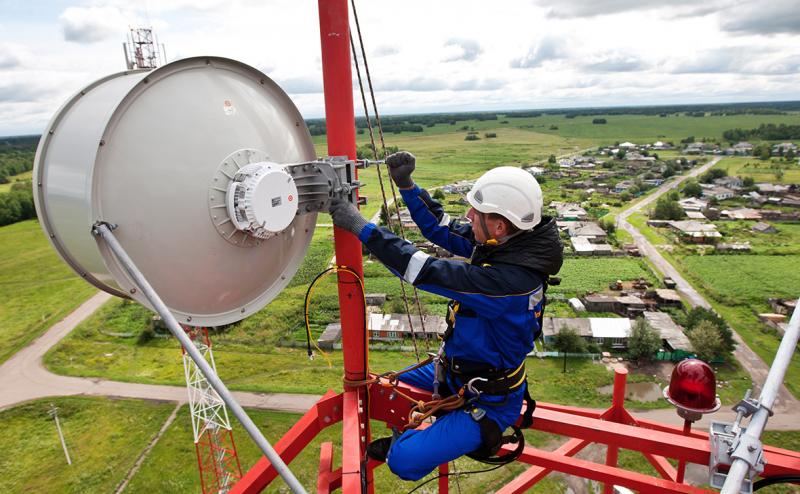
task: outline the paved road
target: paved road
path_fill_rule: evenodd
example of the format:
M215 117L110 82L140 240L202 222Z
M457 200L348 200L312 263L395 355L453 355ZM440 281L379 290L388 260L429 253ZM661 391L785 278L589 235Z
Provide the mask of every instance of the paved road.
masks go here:
M677 289L692 306L698 306L711 309L711 306L661 254L628 220L630 215L651 204L664 194L676 188L687 179L700 175L716 164L722 158L716 157L710 161L687 174L676 178L665 184L657 191L619 214L618 219L619 225L632 235L635 242L641 253L649 258L660 272L676 281ZM751 376L754 384L754 396L757 396L758 391L766 379L769 368L759 356L749 348L738 334L734 331L734 339L737 344L734 356ZM799 403L785 386L781 386L780 392L776 401L775 410L788 410L793 412L792 417L798 410ZM795 417L800 419L800 414Z
M188 401L187 389L181 386L151 385L119 382L95 378L81 378L64 376L53 374L43 366L42 359L46 352L54 346L80 323L112 297L101 291L95 295L29 345L16 354L0 366L0 410L31 400L52 396L84 395L89 396L108 396L180 402ZM233 392L241 405L248 407L295 412L305 412L320 398L312 395L276 394Z

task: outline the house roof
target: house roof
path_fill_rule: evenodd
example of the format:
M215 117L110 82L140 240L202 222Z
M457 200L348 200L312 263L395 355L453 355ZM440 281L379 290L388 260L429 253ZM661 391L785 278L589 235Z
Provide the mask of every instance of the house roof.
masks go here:
M716 225L713 224L690 220L684 221L669 221L668 224L674 228L686 233L703 232L712 232L716 233Z
M659 289L661 288L655 290L658 297L663 300L680 302L681 298L677 291L672 289Z
M651 312L647 311L642 314L649 325L661 335L661 338L666 341L671 348L693 351L691 343L683 332L681 326L677 325L667 313L659 312Z
M588 318L561 318L545 317L543 321L543 334L546 336L553 336L559 332L562 328L566 327L574 330L582 336L588 337L592 336L592 333L589 320Z
M579 237L579 236L592 237L606 237L607 235L605 231L597 223L591 222L583 222L579 223L575 223L568 228L570 236Z
M707 219L705 215L702 212L698 211L685 211L686 216L690 219L695 220L705 220Z
M760 232L775 231L775 227L767 223L763 222L757 222L759 223L755 223L752 227L752 230Z
M631 325L631 320L627 318L589 318L592 336L596 338L626 338L630 335Z

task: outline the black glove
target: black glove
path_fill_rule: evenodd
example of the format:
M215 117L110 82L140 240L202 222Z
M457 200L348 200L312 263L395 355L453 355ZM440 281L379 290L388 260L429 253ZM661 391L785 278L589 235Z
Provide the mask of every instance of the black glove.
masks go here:
M415 169L415 165L416 159L414 155L405 151L402 151L391 154L386 158L385 162L389 170L390 175L399 188L412 188L414 184L411 175Z
M330 203L329 209L334 225L349 231L357 236L369 222L361 215L357 207L347 200L339 198L333 198Z

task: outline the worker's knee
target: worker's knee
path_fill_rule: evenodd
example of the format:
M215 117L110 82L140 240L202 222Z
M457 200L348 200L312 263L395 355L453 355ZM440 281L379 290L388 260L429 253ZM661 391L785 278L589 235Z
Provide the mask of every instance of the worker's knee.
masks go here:
M396 443L392 448L387 459L387 465L392 472L400 478L407 481L415 481L421 479L431 471L424 467L420 469L419 460L419 453L415 453L414 448L407 447Z

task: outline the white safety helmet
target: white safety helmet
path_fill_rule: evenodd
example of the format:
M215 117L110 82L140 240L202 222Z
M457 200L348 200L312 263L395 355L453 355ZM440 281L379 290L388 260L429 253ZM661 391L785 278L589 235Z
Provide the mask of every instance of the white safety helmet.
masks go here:
M504 217L521 230L531 230L541 221L543 202L543 196L540 186L535 178L529 173L517 167L507 166L501 166L488 171L479 178L467 195L467 200L474 209L482 213L495 213Z

